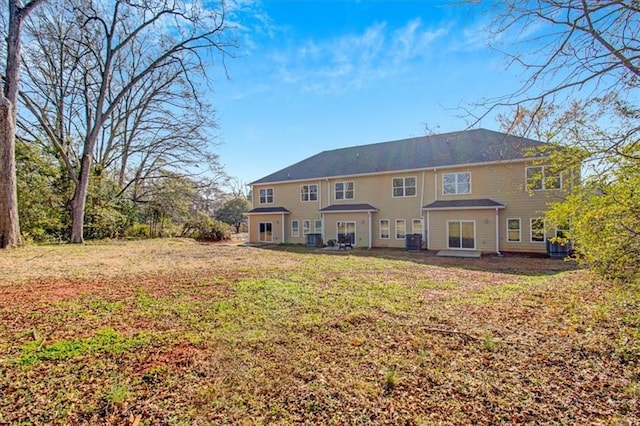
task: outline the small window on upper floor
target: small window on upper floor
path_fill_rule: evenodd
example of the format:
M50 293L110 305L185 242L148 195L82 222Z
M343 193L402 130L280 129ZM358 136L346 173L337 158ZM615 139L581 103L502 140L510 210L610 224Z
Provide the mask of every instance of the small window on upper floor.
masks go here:
M301 190L300 192L301 198L300 198L302 202L317 201L318 197L318 185L316 184L312 184L310 185L301 185Z
M549 166L528 166L526 170L527 189L532 190L539 190L562 189L562 182L561 173L552 171Z
M393 178L392 181L393 197L411 197L416 196L416 176L408 177Z
M448 195L467 194L471 193L471 172L461 172L459 173L445 173L443 176L442 187L442 191L444 195Z
M334 188L335 186L335 200L352 200L355 198L354 185L354 181L347 181L343 182L336 182Z
M269 204L273 203L274 198L273 189L274 188L261 188L259 191L259 203L262 204Z

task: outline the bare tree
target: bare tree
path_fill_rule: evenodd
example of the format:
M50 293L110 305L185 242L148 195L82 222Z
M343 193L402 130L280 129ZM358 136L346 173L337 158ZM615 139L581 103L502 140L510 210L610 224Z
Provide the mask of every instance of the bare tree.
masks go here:
M228 183L228 187L230 191L231 198L243 197L249 200L250 187L248 183L244 181L237 177L229 179Z
M23 23L28 15L40 4L46 0L31 0L23 6L20 0L8 0L8 30L6 36L7 47L6 52L5 74L3 78L3 89L0 95L0 248L5 248L21 244L20 229L18 215L15 153L15 137L21 41Z
M629 281L637 279L640 250L638 239L640 224L638 189L640 182L640 112L637 95L640 79L640 3L636 0L496 0L479 3L471 0L464 2L488 7L493 19L490 40L493 47L500 48L514 65L524 68L524 82L518 91L482 103L482 111L475 119L480 119L492 111L507 106L512 117L501 118L508 131L526 135L532 133L563 148L549 154L546 160L559 171L565 168L574 169L580 166L587 172L582 185L571 186L565 201L554 203L544 217L549 224L570 224L569 237L573 238L576 259L605 276Z
M116 0L108 2L74 0L63 4L71 30L59 31L54 39L65 38L60 46L72 60L74 67L50 61L47 65L54 70L38 69L42 61L27 61L33 85L21 97L43 132L57 150L75 185L74 195L71 201L72 215L71 242L83 242L84 211L91 172L100 172L107 166L119 161L121 181L123 185L132 153L155 152L146 156L147 166L157 160L166 169L176 148L186 141L192 141L204 122L198 122L197 114L186 117L178 112L182 106L171 102L176 100L176 87L180 87L182 96L198 100L196 77L206 80L205 61L216 50L224 58L231 44L224 39L226 27L223 3L217 9L201 8L199 4L184 1ZM68 89L54 100L43 90L50 75L61 75L66 82L53 87ZM41 38L41 23L57 19L50 14L42 14L33 25L35 39ZM168 141L167 134L178 135L169 146L158 141ZM161 114L158 104L161 98L167 105ZM141 117L152 117L141 129ZM55 132L61 126L68 132ZM59 120L67 124L58 126ZM147 172L153 168L141 168Z
M635 0L536 0L499 0L480 2L468 0L475 7L484 7L493 19L488 28L490 45L505 54L511 66L516 65L525 68L525 77L522 86L512 93L483 102L482 112L475 119L481 119L494 109L505 106L510 107L526 104L533 110L546 104L559 102L579 93L581 98L603 97L611 93L625 93L637 87L640 76L640 5Z

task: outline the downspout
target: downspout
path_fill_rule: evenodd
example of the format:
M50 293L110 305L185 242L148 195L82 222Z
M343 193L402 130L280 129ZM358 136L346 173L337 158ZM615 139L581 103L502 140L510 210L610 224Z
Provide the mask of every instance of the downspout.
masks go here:
M368 211L368 228L369 233L368 244L368 249L371 250L372 246L372 212L370 211Z
M319 178L318 183L318 212L322 207L322 182ZM322 228L323 226L322 224L320 230L321 234L321 238L323 238ZM320 214L320 219L322 223L322 214ZM315 228L315 223L314 225L314 232L318 231Z
M282 213L281 225L282 229L282 244L284 244L286 243L285 224L285 215L286 214Z
M429 230L430 222L430 212L431 211L427 210L426 222L426 226ZM427 250L431 247L430 242L430 238L431 232L427 232L427 237L426 235L427 243L426 241L427 246Z
M437 201L438 199L438 184L437 173L437 169L435 168L433 169L434 175L434 201Z
M499 250L499 210L497 207L495 210L495 227L496 247L496 251L497 255L502 256L502 254Z
M426 242L426 238L425 233L426 233L425 224L425 220L424 213L422 209L424 205L425 180L425 176L426 172L427 171L423 170L422 175L421 197L420 202L419 211L419 215L421 219L422 223L422 241Z

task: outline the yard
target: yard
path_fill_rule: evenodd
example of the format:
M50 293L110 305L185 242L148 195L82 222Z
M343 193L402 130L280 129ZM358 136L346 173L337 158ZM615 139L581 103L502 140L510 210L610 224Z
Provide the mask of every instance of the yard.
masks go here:
M640 420L640 290L601 282L562 260L521 258L443 259L421 253L387 250L330 253L298 247L268 249L218 244L200 244L190 240L159 240L138 242L29 247L0 252L0 424L325 424L330 425L403 424L638 424Z

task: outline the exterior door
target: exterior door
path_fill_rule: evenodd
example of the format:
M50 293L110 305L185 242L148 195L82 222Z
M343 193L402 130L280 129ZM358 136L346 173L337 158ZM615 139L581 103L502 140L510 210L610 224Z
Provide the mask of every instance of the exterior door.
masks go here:
M475 250L475 221L448 221L448 248L453 249L462 249Z
M272 228L273 224L270 222L263 222L259 223L259 241L262 242L272 242L272 236L273 232Z
M350 241L352 245L355 245L355 241L356 225L355 221L343 221L341 222L337 222L337 239L340 240L340 237L345 237L349 241Z

